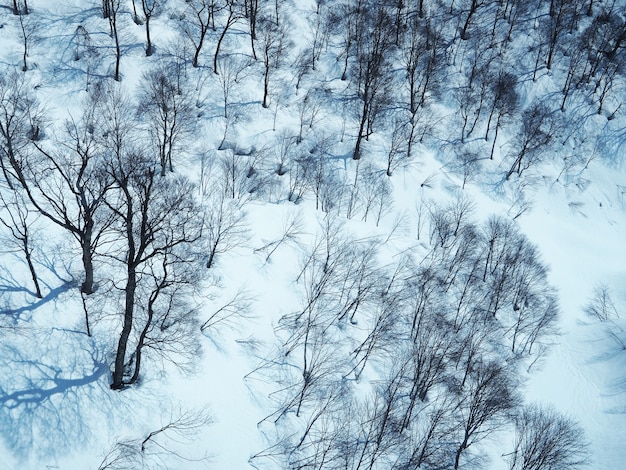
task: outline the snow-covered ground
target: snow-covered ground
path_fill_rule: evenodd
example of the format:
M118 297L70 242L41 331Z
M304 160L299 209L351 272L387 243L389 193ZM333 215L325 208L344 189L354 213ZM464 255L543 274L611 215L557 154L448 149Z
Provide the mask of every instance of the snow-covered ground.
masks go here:
M146 360L141 383L117 393L109 389L116 331L107 335L111 312L103 312L91 338L84 333L83 308L77 286L80 278L80 259L69 236L40 218L36 257L45 297L40 301L19 287L29 283L28 268L17 253L1 250L0 309L9 320L0 324L0 469L93 469L119 458L110 468L213 468L217 469L280 468L280 458L250 458L277 444L267 417L274 413L279 386L264 371L280 344L280 319L302 309L305 292L298 280L305 257L322 234L323 215L310 194L296 205L287 198L288 175L279 176L268 166L279 163L280 132L299 129L297 105L304 91L292 87L296 71L287 63L277 75L272 104L266 109L261 106L262 86L259 63L230 97L243 114L226 140L245 150L266 148L265 170L281 188L245 203L247 236L225 253L220 253L206 280L206 289L198 294L201 323L242 290L246 307L198 335L202 350L187 375L170 363ZM378 224L375 216L342 218L342 231L357 240L378 239L380 265L392 265L407 251L423 257L427 252L428 228L421 227L419 208L423 203L454 201L461 195L474 203L473 219L482 222L495 213L512 219L538 250L549 269L548 281L556 290L560 307L558 330L545 357L530 365L523 388L524 401L549 404L580 423L590 444L590 470L626 469L626 289L626 172L622 164L624 141L610 142L610 155L602 155L563 177L558 157L528 172L524 197L533 204L526 207L516 194L517 174L505 182L499 153L467 182L450 166L450 148L434 139L418 147L418 158L389 177L393 193ZM78 112L85 93L84 61L72 60L77 25L85 26L99 51L91 81L110 72L114 51L98 2L30 0L28 20L36 23L25 75L48 110L50 129ZM188 67L194 94L204 100L198 131L186 143L185 159L175 169L200 182L200 154L219 155L230 151L217 151L224 132L222 91L209 65L217 34L212 32L199 70ZM121 21L123 50L121 87L133 95L152 62L166 56L166 43L177 35L170 23L186 2L170 1L167 11L151 20L156 55L144 57L144 28L132 22L130 2L123 2ZM7 6L0 9L0 62L3 67L21 66L20 23ZM336 165L338 179L351 183L358 165L351 157L352 121L348 118L347 142L335 142L329 156ZM306 23L314 16L315 1L286 2L282 12L305 32L290 34L296 49L307 41ZM619 317L602 323L584 312L599 285L608 285ZM341 134L345 116L337 102L324 109L307 137ZM506 432L483 446L491 458L488 468L505 469L510 437ZM249 56L246 22L242 20L233 29L223 50ZM387 141L375 133L368 144L376 168L384 168ZM332 59L318 66L329 90L348 86L338 78ZM290 222L297 219L299 230L295 236L278 244ZM448 113L442 120L440 127L459 125ZM620 114L613 122L616 130L626 122ZM140 452L142 440L160 429L147 443Z

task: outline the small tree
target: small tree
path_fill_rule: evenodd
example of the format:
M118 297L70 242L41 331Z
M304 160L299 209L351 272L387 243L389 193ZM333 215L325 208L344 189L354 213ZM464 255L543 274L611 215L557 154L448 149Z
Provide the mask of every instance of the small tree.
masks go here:
M0 168L6 182L10 189L15 189L16 185L20 185L24 179L23 170L27 163L28 146L30 142L41 137L44 118L44 111L37 99L32 89L32 84L14 68L0 70Z
M588 445L582 428L574 421L563 416L551 408L542 408L536 405L528 405L515 417L515 437L514 450L509 456L510 470L570 470L582 467L587 463Z
M536 103L522 113L522 125L514 141L517 150L510 168L506 174L507 181L514 172L521 176L523 172L540 162L547 146L557 137L559 130L558 122L556 117L544 104Z
M210 28L215 28L214 22L215 22L216 7L217 7L215 0L191 0L186 2L188 11L192 19L183 23L182 27L185 34L193 46L194 52L192 63L193 67L198 67L199 63L199 57L207 34Z
M109 217L103 213L106 196L113 183L104 170L102 147L95 132L98 123L97 110L102 104L103 90L98 90L86 100L83 113L78 121L70 120L65 123L62 136L58 138L53 149L35 142L37 155L30 159L29 165L23 170L21 183L25 188L30 201L42 215L58 226L68 231L76 240L80 247L85 278L81 286L81 292L88 295L94 291L95 287L93 259L103 235L110 223Z
M104 17L108 19L110 28L110 33L114 40L115 52L115 65L113 77L115 81L121 81L120 72L120 64L122 52L121 47L119 29L119 19L118 14L121 7L121 0L103 0L103 9Z
M161 176L165 176L166 170L173 171L173 157L180 145L191 132L194 126L193 105L184 77L172 76L166 67L161 66L144 73L142 87L140 93L139 113L146 118L152 145L158 156Z
M460 467L461 457L470 447L503 425L506 414L517 406L518 398L514 393L513 378L510 372L498 364L491 362L478 361L471 373L467 385L467 389L461 390L461 402L458 410L459 418L460 441L455 452L454 469L456 470Z
M258 26L261 31L259 40L261 49L261 56L263 63L263 96L262 105L265 109L269 107L269 98L270 82L273 75L283 62L286 45L286 33L284 27L278 26L275 22L268 18L260 18L258 21Z
M236 24L239 20L243 18L243 14L240 10L236 0L229 0L227 5L228 13L224 24L223 29L219 37L217 42L213 60L213 70L215 74L219 74L218 63L218 59L220 50L223 42L230 28Z
M585 312L590 316L598 319L601 321L608 321L616 319L620 316L618 311L613 301L610 288L606 284L601 284L594 287L592 297L585 308Z
M191 462L203 462L209 459L204 455L200 456L196 455L189 449L182 451L178 446L196 444L197 433L214 422L211 414L205 409L192 410L177 409L170 412L169 416L160 423L159 427L135 439L118 440L104 457L97 470L124 470L143 467L158 468L184 466Z
M142 4L142 10L144 14L145 19L146 37L147 42L145 52L146 56L151 56L153 53L153 45L150 32L150 21L155 14L155 12L158 12L157 8L162 8L167 0L141 0Z
M36 20L35 15L28 15L28 7L25 0L18 0L17 3L19 6L19 13L18 17L20 28L19 32L21 41L23 46L22 65L22 71L25 72L28 70L27 58L29 55L30 47L38 30L38 23Z
M357 94L360 99L357 111L357 116L359 123L353 155L354 161L361 158L363 139L367 140L372 133L374 125L380 115L384 105L392 93L390 86L391 79L389 63L389 56L393 47L392 39L393 23L384 8L380 7L370 16L365 16L361 19L364 29L369 26L368 30L362 31L362 41L353 72L357 88Z
M246 214L243 208L243 201L228 198L225 192L221 191L214 191L204 202L204 231L207 238L208 252L206 267L209 268L213 267L217 255L223 253L244 243L248 238L248 229L246 225Z
M12 191L6 197L0 190L0 202L4 208L4 212L0 212L0 223L8 230L11 235L11 241L19 251L23 254L29 270L35 291L35 297L42 298L41 288L33 260L33 252L34 248L33 237L33 225L37 218L37 214L28 207L27 201L23 194L19 191Z

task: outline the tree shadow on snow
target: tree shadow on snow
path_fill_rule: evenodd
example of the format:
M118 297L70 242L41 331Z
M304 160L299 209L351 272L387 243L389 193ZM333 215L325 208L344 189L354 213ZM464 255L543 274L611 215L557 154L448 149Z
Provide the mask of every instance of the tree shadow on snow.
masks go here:
M91 434L88 420L95 410L103 411L102 406L108 392L107 365L105 358L88 338L62 330L37 332L26 330L2 334L0 345L0 436L16 457L26 460L32 453L50 462L54 457L65 455L70 448L76 449L87 443Z
M25 281L14 276L12 269L0 266L0 296L2 300L0 304L0 318L3 324L11 323L16 324L20 321L28 320L28 314L49 303L54 302L64 293L78 286L78 281L71 275L67 266L63 266L62 273L58 268L54 259L47 258L37 264L45 270L45 277L38 276L43 296L39 299L33 290L25 286Z
M597 338L591 341L594 350L597 351L586 363L595 366L602 364L604 372L607 378L605 388L602 393L604 397L611 397L614 401L616 405L606 411L612 414L626 414L626 330L623 329L618 322L611 321L607 321L598 328Z

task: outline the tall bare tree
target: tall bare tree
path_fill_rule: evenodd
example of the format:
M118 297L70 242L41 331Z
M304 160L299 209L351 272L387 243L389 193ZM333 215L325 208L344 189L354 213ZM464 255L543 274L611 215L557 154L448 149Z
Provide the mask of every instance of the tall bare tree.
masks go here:
M124 294L122 327L117 347L111 385L111 389L120 389L139 380L142 350L151 344L151 337L156 345L175 355L176 348L168 349L168 341L174 341L170 333L174 334L176 341L184 341L191 333L190 325L195 323L192 310L179 309L179 294L183 291L182 287L193 283L192 270L185 269L193 260L184 252L200 238L201 230L199 212L192 195L194 190L184 178L163 178L158 176L157 167L140 152L127 147L122 154L122 159L112 158L107 164L107 170L115 183L116 196L106 203L116 218L116 227L120 237L120 255L114 257L124 268L123 290ZM127 353L133 330L137 337L133 340L134 350L132 354Z
M357 116L359 123L353 155L354 160L360 159L363 139L367 140L373 131L373 127L391 93L388 62L393 43L393 22L384 7L380 7L371 13L366 9L362 10L361 40L358 47L357 58L353 71L357 88L357 94L360 100Z

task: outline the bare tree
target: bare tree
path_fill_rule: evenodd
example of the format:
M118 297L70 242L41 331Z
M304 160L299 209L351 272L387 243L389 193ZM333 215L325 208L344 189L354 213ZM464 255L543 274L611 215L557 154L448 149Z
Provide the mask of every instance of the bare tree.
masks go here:
M299 245L299 238L304 234L303 223L300 212L295 212L287 215L287 217L283 220L280 238L273 240L254 250L256 252L267 252L265 262L269 262L270 258L279 247L289 243Z
M197 253L191 250L189 246L180 245L172 249L164 250L158 260L154 258L147 263L141 274L142 285L138 289L138 298L148 300L138 302L136 320L138 334L134 350L129 359L129 365L133 371L128 384L136 383L140 377L143 355L148 352L175 363L179 369L192 369L195 360L201 351L195 334L198 329L196 305L190 301L202 278L202 271L197 261ZM199 237L199 227L192 227Z
M240 321L249 317L253 300L252 294L248 290L239 289L236 293L209 315L209 317L200 325L200 331L211 330L218 330L220 326L227 326L234 329L238 327Z
M110 218L103 212L106 196L112 185L112 181L104 170L103 154L96 133L99 124L96 110L102 103L104 90L99 90L86 100L82 116L78 121L68 120L65 124L62 136L58 138L54 149L50 149L48 145L33 143L39 156L30 160L30 164L23 169L20 182L25 189L30 201L42 215L58 226L68 231L76 240L80 247L85 278L81 286L81 292L88 295L94 291L95 287L93 258L104 234L110 223Z
M561 470L581 468L587 463L588 444L585 438L584 432L576 422L563 416L552 408L542 408L536 405L525 406L515 418L515 439L514 450L509 454L510 470Z
M104 457L97 470L126 470L140 466L147 466L151 468L163 468L175 465L185 465L191 462L205 462L209 457L194 455L194 452L182 452L179 447L181 443L188 445L193 444L193 440L202 429L212 424L215 420L207 409L193 410L180 410L172 410L168 418L157 428L143 436L133 439L117 441Z
M620 314L613 300L610 288L605 284L599 284L593 288L593 295L585 308L585 312L592 317L599 319L601 321L610 321L619 318Z
M38 22L35 15L29 15L28 7L25 0L17 0L18 9L16 10L19 12L18 17L20 29L20 38L23 46L22 63L22 71L25 72L28 70L27 57L29 56L30 48L35 36L39 30ZM16 5L15 0L14 1L14 5Z
M259 39L261 51L261 56L263 64L263 94L262 105L265 109L269 107L270 82L273 75L281 65L284 60L284 56L286 48L286 33L284 27L278 25L268 18L258 18L258 26L260 30L260 35Z
M156 151L161 170L161 176L165 176L167 170L173 172L173 157L186 137L192 132L194 125L193 106L187 84L183 77L172 77L166 67L161 66L144 73L142 85L140 92L139 113L146 117L152 145Z
M319 116L322 107L324 95L329 95L328 90L320 89L309 89L298 103L297 107L300 120L298 136L296 140L298 144L302 142L305 130L311 130Z
M15 190L6 196L0 190L0 202L3 206L4 212L0 212L0 222L10 233L12 238L11 241L23 255L28 267L35 290L35 296L42 299L42 294L40 285L33 258L33 253L35 246L33 239L33 225L37 218L37 214L33 214L33 211L29 209L27 200L19 190Z
M192 62L193 67L198 67L199 63L199 57L207 34L210 29L215 29L215 17L218 6L215 0L190 0L187 4L187 8L192 18L190 22L184 22L182 26L185 34L193 45L194 51Z
M74 33L73 42L75 46L73 59L76 61L84 60L85 86L85 91L89 93L90 89L91 80L96 64L96 60L99 54L98 49L95 45L90 34L83 25L78 25Z
M469 4L469 11L464 24L461 31L460 36L462 40L468 40L468 31L470 27L472 20L478 9L480 7L484 6L487 2L484 0L471 0Z
M443 462L447 461L447 448L446 444L451 434L451 416L456 406L453 400L445 396L436 399L434 403L423 408L410 423L411 431L410 435L404 435L401 444L401 450L393 468L399 470L407 470L416 468L429 467L435 468Z
M219 76L219 80L222 91L224 106L224 118L228 119L230 108L230 100L232 92L236 86L245 75L245 72L249 65L247 62L242 60L238 57L233 55L228 55L217 63L217 73Z
M550 0L549 14L543 17L543 36L539 49L540 53L545 46L547 53L545 63L548 70L552 68L554 58L563 37L566 32L574 30L579 19L582 14L583 6L581 0L568 1L560 0Z
M241 20L244 16L240 9L238 2L235 0L228 0L226 7L228 11L226 19L221 33L217 41L213 61L213 70L215 74L219 74L218 61L219 53L223 42L228 32L237 22Z
M138 379L139 373L136 361L138 343L142 341L141 350L154 336L150 333L157 332L159 353L169 359L175 359L186 350L174 351L166 349L168 344L186 345L194 337L188 333L197 329L194 309L187 309L179 297L188 298L187 286L193 286L195 277L189 275L195 271L182 269L190 263L188 251L199 238L201 231L200 211L193 198L194 187L183 177L159 178L156 163L139 148L134 146L133 127L134 110L128 99L117 88L111 88L100 111L108 118L101 123L104 130L103 145L105 149L105 171L114 183L105 204L113 217L112 234L117 233L118 237L111 237L111 251L107 253L109 258L121 265L120 278L112 281L123 293L122 324L113 367L111 388L119 390Z
M507 181L516 172L520 177L523 172L539 162L547 147L557 136L560 129L557 118L553 113L549 111L545 105L536 103L524 111L522 115L522 125L515 139L516 154L514 156L512 164L506 175Z
M118 343L111 385L111 389L121 389L139 379L140 355L143 347L147 346L151 331L157 331L159 340L155 340L164 355L179 354L176 347L173 351L167 349L168 340L183 345L189 338L189 332L195 329L194 311L184 308L185 287L194 284L196 277L193 273L198 269L182 269L194 263L188 253L189 247L201 237L200 211L193 198L193 188L185 178L164 178L157 176L157 170L151 160L125 144L119 156L111 155L107 163L107 170L115 184L115 197L106 202L116 219L116 228L120 237L119 255L110 255L124 267L125 274L122 281L124 294L122 327ZM134 329L137 336L133 355L126 354ZM157 308L161 301L166 306Z
M115 65L113 77L115 81L121 81L120 72L120 64L122 52L120 40L119 23L119 14L121 6L121 0L103 0L103 17L108 19L111 35L114 40L115 54Z
M215 174L214 186L216 194L221 192L227 199L236 199L242 202L242 206L246 202L259 190L263 180L258 177L259 173L255 167L256 163L256 154L246 155L242 154L236 148L227 150L221 153L218 162L218 170Z
M248 21L252 55L255 61L257 59L257 55L255 49L255 42L257 38L257 21L259 14L259 0L244 0L244 15L247 21Z
M383 213L392 209L392 194L390 182L385 176L383 172L372 167L369 167L364 169L364 173L360 181L362 188L361 194L362 196L364 213L362 220L366 222L370 213L374 213L377 226Z
M359 123L353 155L354 160L360 159L363 139L367 140L373 131L373 127L381 113L385 104L391 94L388 61L393 44L392 27L391 19L384 8L380 7L369 16L365 16L361 19L363 31L362 43L360 43L354 73L357 90L357 94L361 102L357 114ZM364 14L368 10L364 9Z
M386 175L391 177L395 170L408 162L410 158L408 141L411 139L411 136L407 136L407 129L409 126L403 119L395 117L393 119L391 137L388 146Z
M150 32L150 22L155 13L158 13L158 9L160 9L164 7L167 0L141 0L143 14L145 19L146 37L147 42L145 52L146 56L151 56L153 53L153 45Z
M492 362L478 362L470 375L467 390L461 391L461 402L458 410L460 441L455 452L454 465L455 470L459 468L463 454L473 445L503 425L507 413L517 406L518 399L514 391L514 383L510 372L499 365Z
M0 166L5 180L10 189L13 189L25 179L21 169L27 164L27 147L30 142L41 138L43 133L44 112L34 93L32 84L23 74L19 74L15 69L5 69L0 76Z
M246 224L246 214L243 208L245 201L229 198L224 191L214 191L204 202L204 235L207 239L208 249L206 265L207 269L213 267L217 256L245 243L248 238L248 228Z

